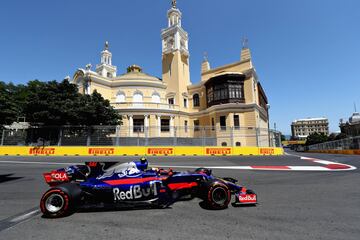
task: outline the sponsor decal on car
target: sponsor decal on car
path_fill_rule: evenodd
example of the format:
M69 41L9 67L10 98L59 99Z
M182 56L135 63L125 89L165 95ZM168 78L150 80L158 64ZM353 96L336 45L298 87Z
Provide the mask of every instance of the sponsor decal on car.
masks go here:
M141 188L141 186L140 185L136 185L130 186L129 190L127 191L122 191L118 188L113 188L114 200L115 201L120 201L129 200L140 199L143 197L147 197L151 195L149 194L154 194L152 195L157 196L157 192L156 185L154 182L150 182L150 186L146 188Z
M66 173L64 172L53 172L51 173L51 177L53 180L60 181L67 181L68 179L68 177Z
M173 148L148 148L147 151L148 154L153 154L168 155L173 154L174 150L173 152Z
M45 148L47 147L41 148L36 147L34 148L30 148L29 153L29 154L34 155L51 155L55 154L55 148Z
M260 154L263 155L271 155L275 153L275 149L273 148L260 148L259 151Z
M256 194L239 194L238 199L240 203L255 203L257 202L257 198Z
M218 155L231 154L231 150L233 149L229 148L206 148L206 154L214 155Z
M88 154L93 155L113 155L114 153L114 148L89 148L88 150Z

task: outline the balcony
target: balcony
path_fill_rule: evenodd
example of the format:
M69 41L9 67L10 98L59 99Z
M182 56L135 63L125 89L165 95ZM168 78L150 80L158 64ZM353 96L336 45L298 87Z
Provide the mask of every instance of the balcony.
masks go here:
M114 102L110 104L117 110L127 109L146 109L150 110L153 109L168 110L172 110L179 111L180 109L179 105L167 104L163 103L145 102L126 102L118 103Z

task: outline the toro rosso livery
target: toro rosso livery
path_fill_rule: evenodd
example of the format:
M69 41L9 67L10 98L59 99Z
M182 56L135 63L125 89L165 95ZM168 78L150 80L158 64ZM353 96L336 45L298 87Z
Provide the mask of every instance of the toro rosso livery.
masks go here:
M89 162L84 165L76 165L56 170L49 173L44 173L45 181L52 187L41 197L40 207L45 217L62 217L82 208L107 207L143 208L148 207L161 208L165 208L179 200L190 199L196 197L203 200L203 206L209 209L222 209L226 208L231 200L231 196L235 194L235 201L232 205L255 205L257 202L257 195L252 191L236 184L237 180L230 178L218 178L213 176L210 169L203 168L199 168L192 172L188 171L178 172L171 169L167 170L159 169L148 169L148 162L144 157L141 161L137 161L126 163L104 162Z

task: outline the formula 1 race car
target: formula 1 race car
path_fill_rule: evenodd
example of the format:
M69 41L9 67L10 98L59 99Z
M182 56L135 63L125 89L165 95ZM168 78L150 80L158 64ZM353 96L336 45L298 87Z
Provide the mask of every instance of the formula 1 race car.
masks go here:
M167 170L159 169L148 169L148 162L144 157L139 161L135 161L126 163L104 162L88 162L83 165L76 165L52 171L44 174L45 181L52 187L43 194L40 203L40 207L44 217L56 218L68 215L80 209L107 208L146 208L150 207L157 208L165 208L177 201L182 200L191 199L196 197L202 199L203 206L208 209L223 209L228 207L232 195L235 195L235 201L232 206L243 205L257 205L257 196L253 191L241 186L236 185L237 180L230 178L218 178L213 176L210 169L204 168L199 168L194 171L188 171L178 172L171 169Z

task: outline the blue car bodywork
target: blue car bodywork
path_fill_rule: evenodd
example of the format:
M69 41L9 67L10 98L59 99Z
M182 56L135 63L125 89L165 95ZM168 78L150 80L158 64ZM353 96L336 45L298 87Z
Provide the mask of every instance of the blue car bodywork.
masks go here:
M158 169L148 169L148 164L147 160L143 159L140 161L135 161L126 163L104 162L89 162L84 165L75 165L53 171L48 173L44 173L45 180L51 187L43 196L40 203L40 207L45 217L61 217L81 208L106 207L120 207L133 208L152 207L165 208L177 201L183 199L190 199L197 197L203 200L204 206L210 209L223 209L227 207L231 199L231 195L235 195L235 200L234 205L255 205L257 202L257 195L252 191L236 184L236 180L231 178L219 178L215 177L211 174L211 170L204 168L200 168L193 171L178 171Z

